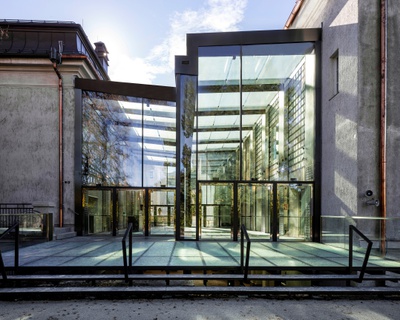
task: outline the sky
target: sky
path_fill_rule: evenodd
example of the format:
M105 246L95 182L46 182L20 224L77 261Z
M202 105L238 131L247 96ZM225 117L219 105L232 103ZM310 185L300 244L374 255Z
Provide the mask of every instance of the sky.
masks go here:
M296 0L107 0L77 0L59 1L37 0L0 0L1 7L0 19L74 21L82 26L91 43L99 41L104 42L109 53L109 75L112 81L116 81L171 86L175 86L174 73L174 55L186 55L186 34L193 33L237 31L282 29L295 5Z

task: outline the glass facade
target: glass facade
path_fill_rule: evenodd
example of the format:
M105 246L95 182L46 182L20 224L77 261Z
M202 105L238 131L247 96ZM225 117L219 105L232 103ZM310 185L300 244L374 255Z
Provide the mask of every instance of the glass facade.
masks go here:
M181 136L181 157L183 165L180 169L180 191L181 197L180 209L181 238L194 238L194 229L197 229L197 239L237 239L240 225L244 224L253 235L261 238L307 240L312 239L312 224L315 175L316 107L316 50L314 42L223 46L199 46L197 54L198 75L179 77L181 121L185 120L185 126L190 128L190 135ZM190 126L185 116L187 110L196 115L190 118ZM197 89L197 94L187 93ZM188 94L194 98L187 99Z
M129 223L133 223L133 232L138 235L148 235L153 234L174 235L175 211L176 151L176 109L175 102L90 91L82 91L82 202L84 215L83 228L86 233L111 233L115 235L124 231Z
M188 56L177 57L176 88L164 88L153 86L143 87L133 86L135 94L126 94L126 84L104 84L102 90L82 88L82 190L83 224L88 233L111 232L115 235L132 223L136 234L174 236L178 240L218 239L235 240L239 238L240 225L244 224L253 238L277 240L314 240L318 238L320 213L315 211L319 180L318 153L318 92L319 30L305 31L188 35ZM83 86L92 84L81 81Z
M83 91L83 98L82 113L83 124L82 150L84 179L83 185L90 186L96 185L107 186L156 187L175 187L176 145L176 109L175 102L161 101L88 91Z

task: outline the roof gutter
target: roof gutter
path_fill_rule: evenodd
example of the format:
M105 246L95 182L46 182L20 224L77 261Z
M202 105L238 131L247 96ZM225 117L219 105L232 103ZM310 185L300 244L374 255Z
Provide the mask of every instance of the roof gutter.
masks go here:
M294 20L298 14L302 5L304 1L305 0L297 0L293 9L285 24L284 29L289 29L291 26Z
M387 111L387 0L381 0L380 3L380 81L380 136L380 186L381 204L380 208L381 222L381 253L386 253L386 228L387 206L387 157L387 147L386 143L387 135L387 119L386 115Z

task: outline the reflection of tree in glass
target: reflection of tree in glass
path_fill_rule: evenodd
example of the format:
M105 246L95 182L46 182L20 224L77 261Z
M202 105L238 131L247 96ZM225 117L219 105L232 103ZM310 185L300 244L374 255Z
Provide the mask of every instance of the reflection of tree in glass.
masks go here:
M184 109L183 115L181 121L184 136L187 138L191 137L193 133L194 122L195 110L195 83L192 79L191 81L185 81L184 94L184 99L183 103Z
M181 160L184 167L184 168L188 169L190 165L191 157L192 150L191 149L187 144L184 144L183 149L182 156L182 160Z
M114 100L105 100L103 95L92 92L83 92L83 108L82 113L83 125L83 136L82 153L84 161L83 166L83 170L87 175L84 182L86 184L127 185L126 177L123 170L123 161L127 159L128 155L124 152L123 148L126 144L123 137L120 132L112 127L117 121L112 111L117 107L120 108L118 102Z

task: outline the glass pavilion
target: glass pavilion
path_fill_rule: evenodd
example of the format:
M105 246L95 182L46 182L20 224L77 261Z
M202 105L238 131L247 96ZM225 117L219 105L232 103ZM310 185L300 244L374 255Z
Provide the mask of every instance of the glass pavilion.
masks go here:
M136 89L128 91L91 88L80 85L82 92L82 206L85 213L81 229L88 233L111 232L116 233L132 221L137 235L169 235L178 240L223 239L238 240L241 223L245 225L253 237L281 240L319 241L320 226L319 199L320 170L319 149L319 79L320 29L200 34L187 34L187 56L176 56L176 96L159 92L157 86L144 95Z

